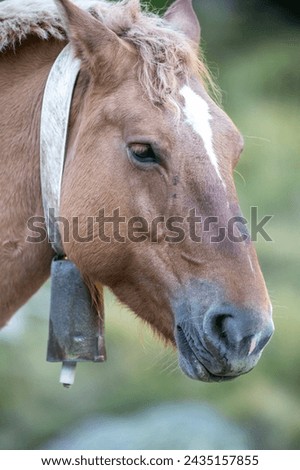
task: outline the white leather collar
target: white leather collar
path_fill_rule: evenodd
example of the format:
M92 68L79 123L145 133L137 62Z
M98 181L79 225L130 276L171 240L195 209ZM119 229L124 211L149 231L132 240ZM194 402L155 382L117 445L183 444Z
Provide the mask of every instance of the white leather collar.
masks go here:
M80 68L81 63L79 59L75 58L71 45L69 43L60 53L54 63L50 71L45 87L42 106L40 134L40 167L41 187L45 221L49 239L53 248L60 257L64 255L63 246L56 218L59 217L61 187L65 157L68 126L73 93L76 81Z

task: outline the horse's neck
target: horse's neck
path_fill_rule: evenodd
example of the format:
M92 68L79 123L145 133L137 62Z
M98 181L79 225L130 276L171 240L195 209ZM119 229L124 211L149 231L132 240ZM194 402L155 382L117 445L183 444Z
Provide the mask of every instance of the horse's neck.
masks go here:
M48 276L52 254L52 250L46 240L41 243L26 244L26 239L29 233L27 223L30 218L43 215L40 186L39 167L39 138L40 116L43 92L48 73L55 58L64 45L54 40L47 42L30 37L24 44L15 51L8 51L0 56L0 149L0 263L1 267L0 276L0 326L5 323L9 316L35 292Z

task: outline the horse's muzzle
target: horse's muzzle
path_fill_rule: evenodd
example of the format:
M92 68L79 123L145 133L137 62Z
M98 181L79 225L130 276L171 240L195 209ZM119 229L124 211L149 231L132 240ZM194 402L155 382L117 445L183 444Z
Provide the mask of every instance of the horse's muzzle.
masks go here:
M257 364L263 349L270 339L274 330L271 314L261 314L249 309L238 309L232 305L227 304L211 308L197 319L195 317L187 318L180 311L176 316L175 338L179 354L179 364L184 373L191 378L207 382L215 382L229 380L248 372Z

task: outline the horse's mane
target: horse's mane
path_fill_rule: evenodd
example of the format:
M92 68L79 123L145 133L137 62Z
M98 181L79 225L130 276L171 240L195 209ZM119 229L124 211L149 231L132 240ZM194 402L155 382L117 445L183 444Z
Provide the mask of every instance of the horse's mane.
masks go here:
M190 75L196 73L204 83L212 83L204 63L200 60L194 47L186 37L157 15L140 10L138 0L126 0L116 3L109 2L105 0L72 0L79 6L87 10L95 17L104 23L119 36L128 41L136 48L139 54L138 71L140 81L152 102L156 104L163 104L176 105L171 92L176 89L179 79L187 80ZM66 40L66 33L64 25L53 0L6 0L0 3L0 52L10 48L16 48L30 35L34 35L44 40L51 38Z

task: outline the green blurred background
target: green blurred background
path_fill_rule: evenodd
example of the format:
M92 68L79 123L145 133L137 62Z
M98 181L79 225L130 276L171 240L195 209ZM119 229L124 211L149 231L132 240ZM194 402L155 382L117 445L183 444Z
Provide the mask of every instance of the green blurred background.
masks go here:
M196 0L194 4L202 26L202 45L210 68L222 90L222 105L241 130L245 138L245 151L238 166L235 179L244 215L249 218L250 206L258 206L260 215L274 215L267 228L273 242L258 239L256 246L273 303L276 332L257 367L249 374L229 383L217 384L198 383L183 376L177 366L175 353L162 345L145 326L106 292L106 309L107 315L106 338L109 361L103 365L79 365L75 384L71 390L65 390L58 384L59 366L45 362L49 301L49 284L45 285L15 317L9 326L0 333L0 449L32 449L63 446L72 448L72 435L79 448L89 447L84 434L87 429L96 434L100 426L103 436L112 432L111 448L134 448L138 446L134 430L145 437L142 448L160 447L153 437L161 432L161 448L217 448L300 449L300 318L299 314L300 284L299 217L300 213L299 180L300 167L299 86L300 30L296 12L277 6L279 2L219 0ZM168 441L168 436L178 432L180 423L190 436ZM150 5L164 9L166 2L153 0ZM229 441L225 435L231 433L246 439ZM71 435L69 443L59 444L60 436ZM213 422L215 427L210 431L211 441L204 440ZM197 441L191 438L198 431ZM128 437L122 441L122 433Z

